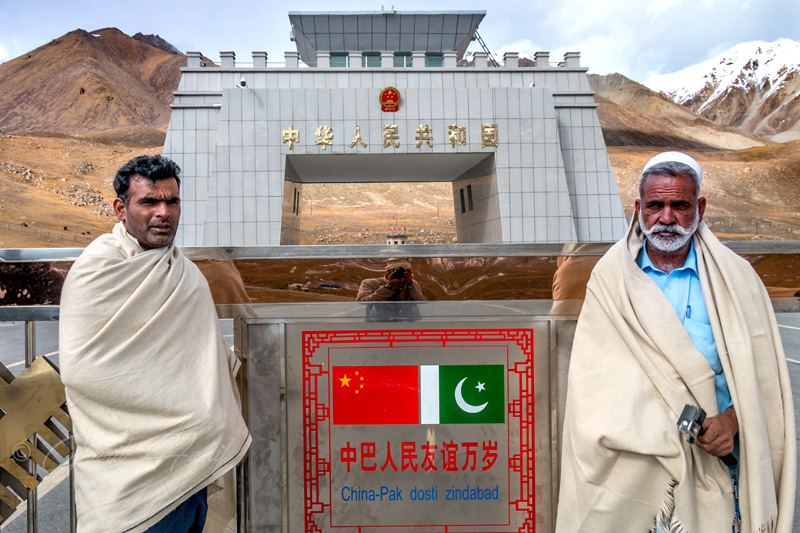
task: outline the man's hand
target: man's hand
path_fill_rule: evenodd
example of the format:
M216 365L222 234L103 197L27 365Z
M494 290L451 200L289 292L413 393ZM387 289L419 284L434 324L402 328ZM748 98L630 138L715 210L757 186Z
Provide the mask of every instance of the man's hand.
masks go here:
M734 449L734 438L738 433L739 429L738 424L738 420L734 409L732 406L723 413L717 416L706 418L703 424L703 434L697 437L696 445L711 455L719 457L725 456L732 453Z
M401 289L405 286L406 282L404 278L400 278L398 279L389 279L386 285L387 288L394 289Z

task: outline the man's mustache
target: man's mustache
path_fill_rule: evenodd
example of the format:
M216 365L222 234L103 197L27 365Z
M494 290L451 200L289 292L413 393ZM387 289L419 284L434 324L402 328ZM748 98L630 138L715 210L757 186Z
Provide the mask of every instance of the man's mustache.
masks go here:
M680 224L675 223L667 224L657 223L647 229L649 234L657 233L672 233L684 236L691 234L690 230L679 225Z

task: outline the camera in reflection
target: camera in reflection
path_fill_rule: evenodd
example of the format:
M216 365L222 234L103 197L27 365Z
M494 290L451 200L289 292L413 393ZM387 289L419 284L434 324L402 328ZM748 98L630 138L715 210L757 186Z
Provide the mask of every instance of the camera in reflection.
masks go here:
M402 267L397 267L399 268L395 268L390 271L389 279L399 280L400 279L404 279L406 274L407 269Z

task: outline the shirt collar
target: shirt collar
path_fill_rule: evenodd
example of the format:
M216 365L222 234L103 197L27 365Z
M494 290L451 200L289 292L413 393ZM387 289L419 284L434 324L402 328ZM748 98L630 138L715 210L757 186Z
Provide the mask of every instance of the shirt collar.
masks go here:
M699 275L697 265L697 258L693 243L693 238L690 241L690 249L684 264L681 268L676 269L675 271L679 271L685 269L689 269ZM641 269L644 270L650 269L659 272L663 272L653 264L647 253L646 243L647 239L645 237L642 250L638 262Z

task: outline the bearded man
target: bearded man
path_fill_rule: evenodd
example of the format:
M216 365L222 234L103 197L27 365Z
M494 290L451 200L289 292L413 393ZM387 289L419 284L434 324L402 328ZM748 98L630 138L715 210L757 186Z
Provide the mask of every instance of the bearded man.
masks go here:
M669 151L650 160L642 172L633 220L626 237L612 247L593 269L576 331L570 364L561 463L561 483L556 532L618 532L791 532L793 519L796 469L794 416L788 371L774 315L766 290L751 265L721 244L702 221L707 201L699 195L703 171L691 156ZM683 440L676 423L686 403L701 407L708 413L696 446ZM732 453L739 465L731 469L719 459Z
M62 291L60 313L60 349L61 371L75 439L74 479L79 531L84 532L202 532L207 510L206 487L235 466L246 453L251 439L240 410L233 374L238 363L223 339L208 284L202 274L173 243L180 216L180 168L166 158L141 156L121 167L113 182L117 195L113 205L118 221L110 234L102 235L88 246L70 269Z

